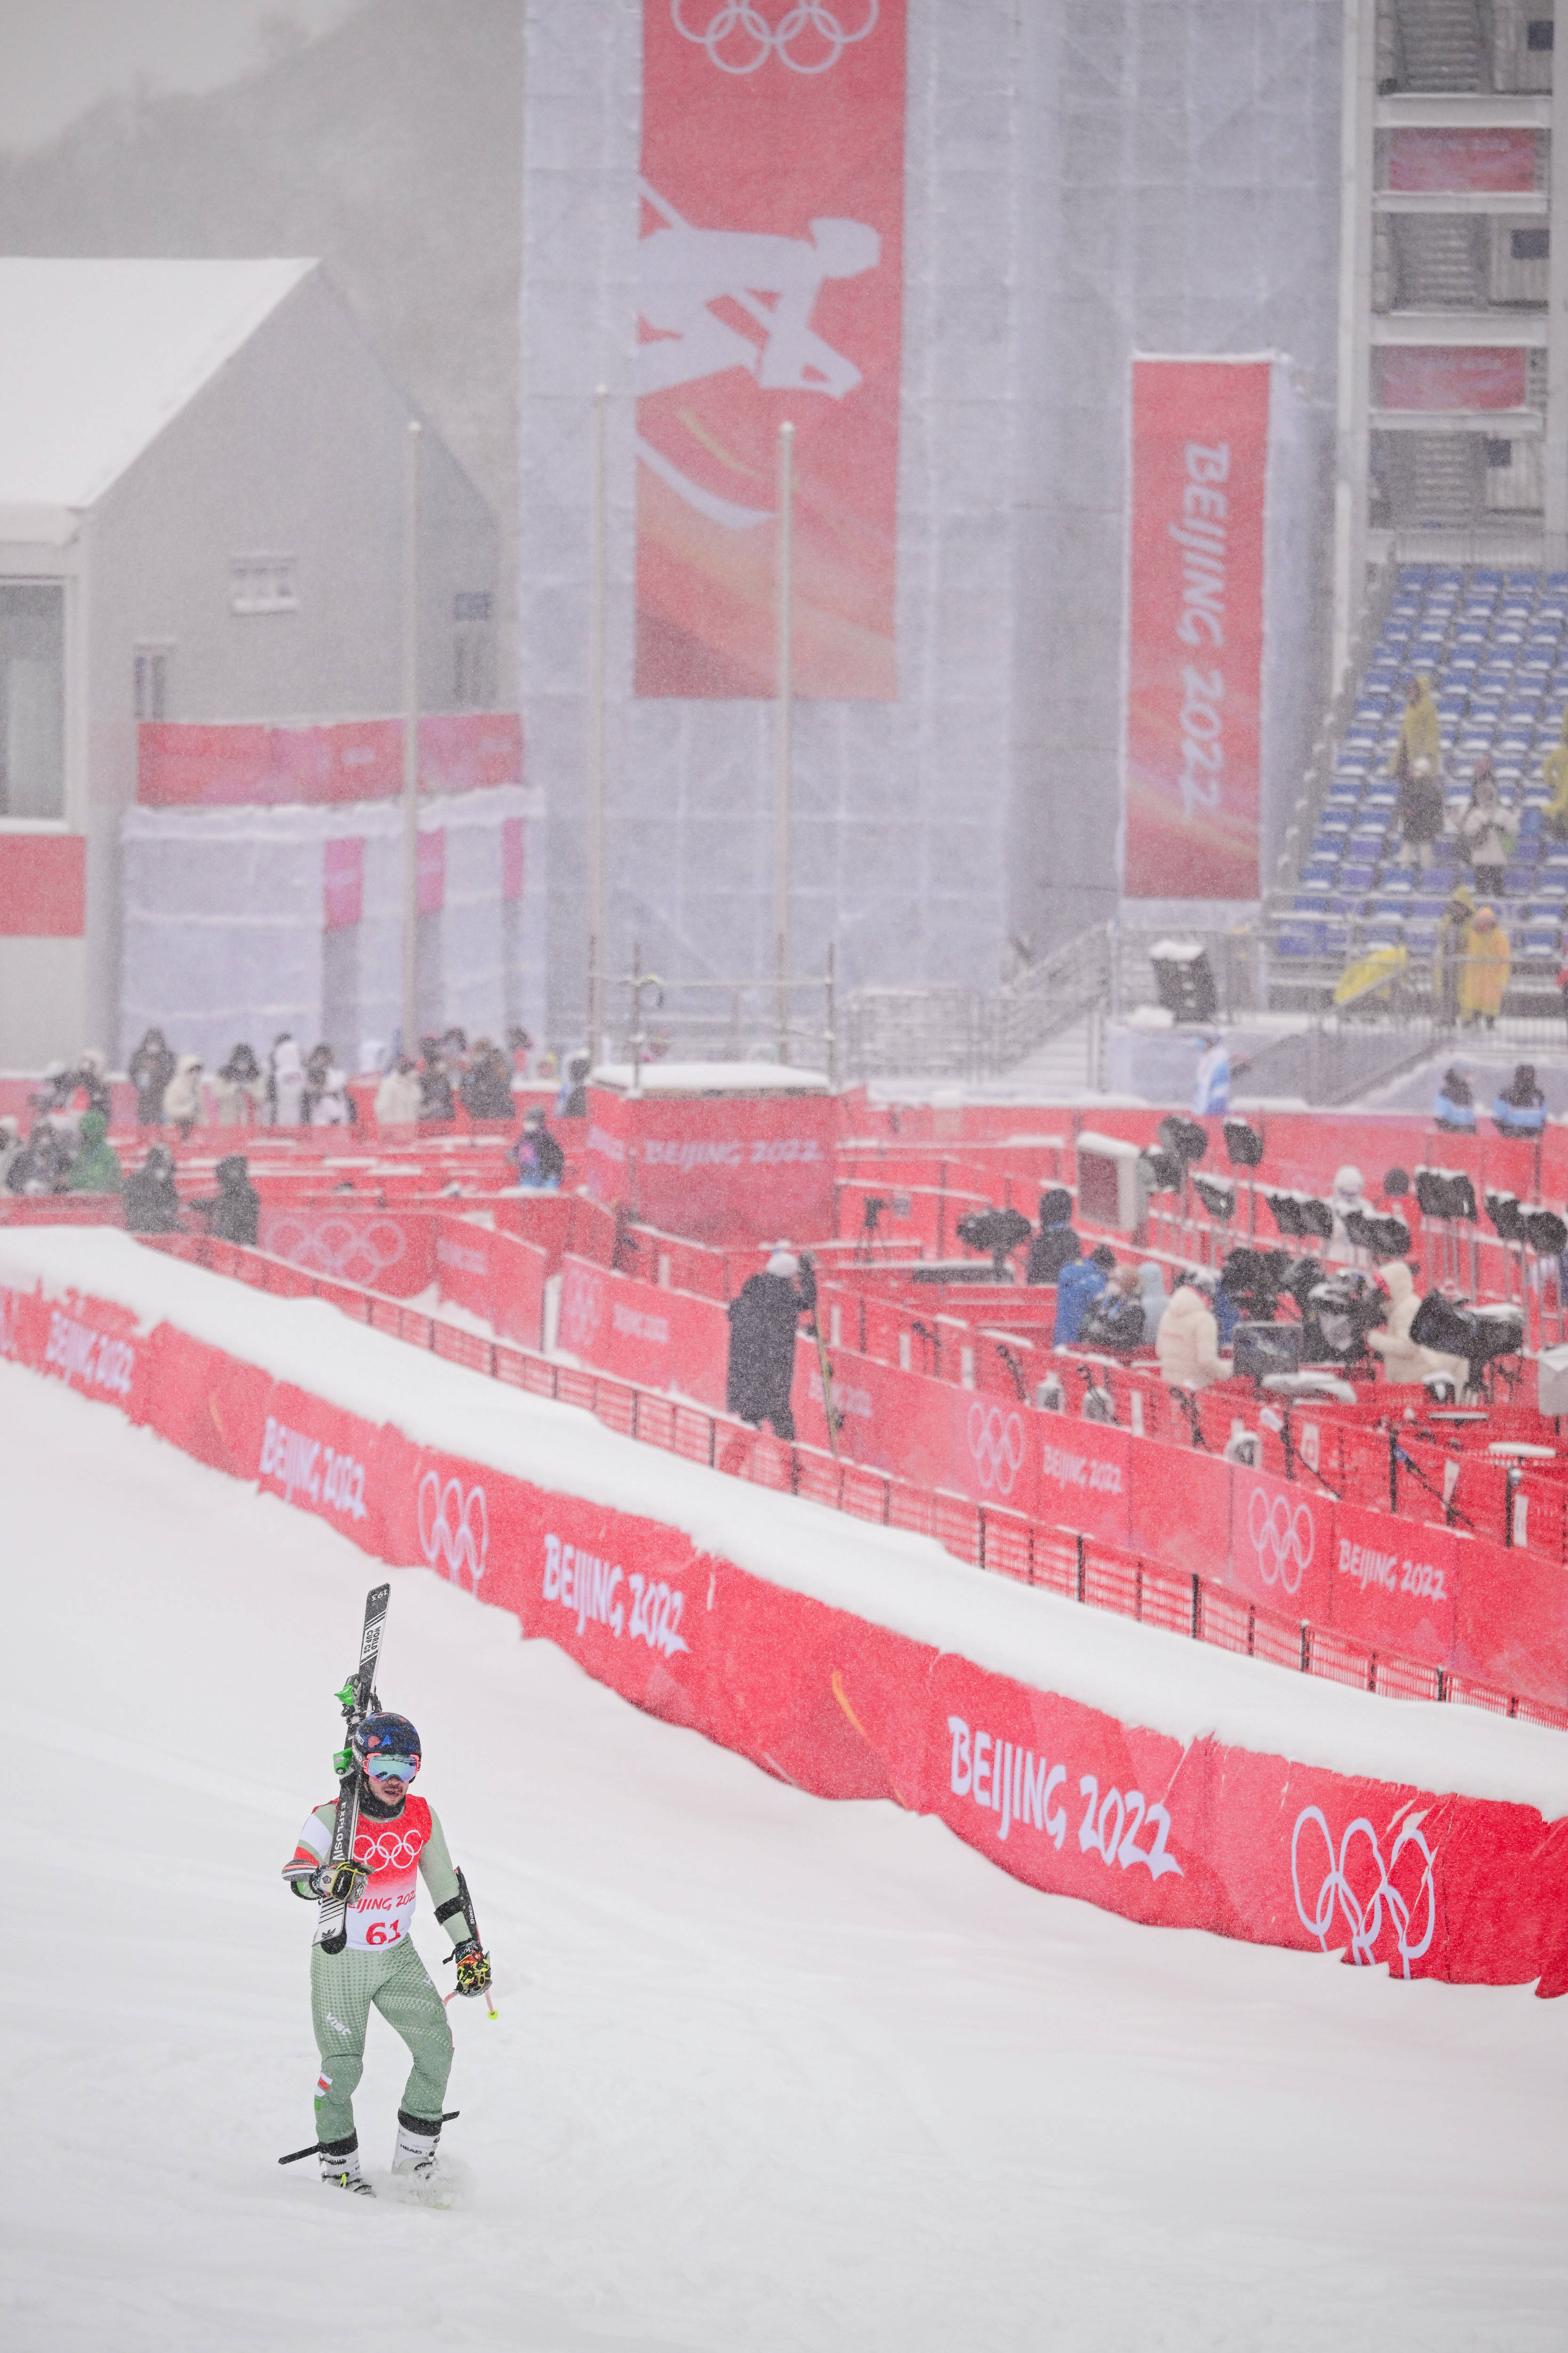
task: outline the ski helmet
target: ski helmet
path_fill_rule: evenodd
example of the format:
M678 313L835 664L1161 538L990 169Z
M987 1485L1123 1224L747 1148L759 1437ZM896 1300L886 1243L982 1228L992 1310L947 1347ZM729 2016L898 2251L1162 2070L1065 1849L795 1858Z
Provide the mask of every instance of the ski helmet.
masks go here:
M384 1711L367 1715L353 1734L352 1747L361 1765L372 1773L377 1772L382 1760L395 1758L412 1760L416 1771L421 1757L421 1742L416 1729L410 1720L400 1715Z

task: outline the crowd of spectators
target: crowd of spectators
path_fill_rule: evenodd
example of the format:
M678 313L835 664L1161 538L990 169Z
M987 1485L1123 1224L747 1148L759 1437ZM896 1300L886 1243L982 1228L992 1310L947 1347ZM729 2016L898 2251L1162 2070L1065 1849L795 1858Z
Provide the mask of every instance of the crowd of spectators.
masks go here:
M138 1127L171 1132L184 1144L198 1130L354 1126L360 1117L353 1092L331 1043L321 1040L305 1054L290 1033L279 1032L264 1060L241 1040L216 1072L206 1072L198 1056L174 1051L161 1028L148 1029L128 1062ZM0 1190L28 1196L84 1192L122 1195L127 1224L143 1231L175 1231L181 1219L169 1145L155 1142L129 1179L108 1138L113 1108L105 1054L93 1048L72 1064L51 1062L30 1097L27 1130L16 1115L0 1117ZM378 1130L453 1125L460 1110L472 1122L509 1126L515 1115L514 1082L526 1076L533 1041L521 1027L509 1029L504 1048L455 1028L420 1039L418 1059L363 1050L380 1074L373 1106ZM255 1241L257 1200L244 1155L233 1153L217 1162L218 1194L184 1206L204 1215L207 1229L226 1239ZM564 1175L565 1155L536 1103L511 1149L521 1187L554 1190ZM564 1116L584 1113L588 1057L571 1057L556 1108ZM542 1055L533 1075L553 1082L561 1075L553 1055Z

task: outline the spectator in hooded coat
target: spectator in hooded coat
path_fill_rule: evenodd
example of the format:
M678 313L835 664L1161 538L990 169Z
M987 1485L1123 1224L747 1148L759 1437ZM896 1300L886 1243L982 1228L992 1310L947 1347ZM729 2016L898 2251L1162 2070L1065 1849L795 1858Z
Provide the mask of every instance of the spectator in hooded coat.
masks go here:
M1401 720L1401 735L1393 772L1396 773L1401 754L1409 766L1425 758L1436 776L1441 760L1440 720L1426 674L1415 674L1408 682L1406 705Z
M1438 1128L1446 1133L1472 1134L1476 1133L1476 1114L1473 1092L1468 1082L1458 1069L1452 1066L1445 1072L1434 1106L1434 1119Z
M91 1109L82 1115L79 1129L80 1147L67 1174L65 1183L67 1190L99 1193L121 1193L124 1183L122 1166L107 1141L107 1121L100 1112Z
M433 1038L421 1040L425 1058L420 1076L421 1094L419 1120L427 1124L452 1122L457 1117L453 1092L437 1041Z
M561 1118L583 1118L587 1116L587 1082L591 1066L591 1058L588 1052L578 1050L568 1057L556 1106L556 1117Z
M266 1081L254 1052L247 1042L239 1041L210 1083L216 1102L216 1125L226 1128L252 1124L267 1097Z
M1122 1265L1110 1275L1102 1293L1092 1302L1079 1327L1079 1346L1131 1355L1145 1345L1147 1337L1139 1272L1132 1265Z
M422 1091L416 1067L408 1057L400 1055L380 1082L374 1103L374 1115L378 1126L412 1126L420 1115Z
M244 1155L233 1154L219 1159L215 1172L219 1188L217 1195L193 1202L191 1207L205 1215L208 1235L233 1243L251 1247L257 1246L260 1201L248 1177L247 1160Z
M301 1124L306 1078L300 1050L290 1033L279 1033L268 1058L268 1099L273 1124L294 1127Z
M1416 1383L1441 1375L1452 1380L1456 1398L1463 1396L1468 1377L1468 1366L1465 1359L1442 1355L1414 1343L1409 1332L1422 1301L1415 1287L1411 1267L1403 1260L1394 1260L1379 1269L1379 1279L1389 1296L1390 1303L1384 1324L1365 1333L1366 1345L1384 1359L1385 1377L1390 1382Z
M1551 789L1552 798L1542 817L1542 831L1558 841L1568 839L1568 708L1563 716L1560 743L1545 759L1542 768L1543 780Z
M303 1102L305 1123L312 1127L324 1127L352 1124L353 1115L346 1073L335 1061L332 1046L323 1041L313 1050L306 1065L307 1087Z
M1058 1187L1044 1191L1039 1198L1040 1230L1031 1243L1026 1279L1028 1284L1056 1284L1063 1267L1081 1258L1081 1242L1071 1226L1072 1202L1068 1188Z
M1160 1324L1156 1350L1163 1379L1171 1386L1189 1385L1200 1389L1226 1376L1228 1368L1219 1356L1217 1324L1204 1277L1184 1283L1169 1301Z
M70 1160L69 1147L58 1130L46 1119L35 1123L25 1148L14 1158L6 1180L9 1190L18 1195L39 1196L62 1192Z
M163 1093L175 1073L176 1062L160 1028L150 1028L131 1059L127 1073L137 1090L137 1123L143 1127L160 1126L163 1119Z
M107 1055L100 1050L95 1048L83 1050L74 1074L71 1099L74 1104L79 1100L81 1109L101 1113L107 1127L112 1124L112 1096L107 1079Z
M1461 1018L1468 1024L1484 1023L1489 1029L1493 1028L1509 985L1511 957L1509 934L1489 904L1479 908L1468 930L1466 960L1460 980L1458 997Z
M1460 1009L1460 996L1467 966L1468 928L1474 911L1474 902L1468 885L1456 886L1439 919L1434 949L1434 979L1439 1018L1449 1029L1458 1022Z
M1395 768L1400 780L1397 812L1402 839L1401 864L1412 858L1424 871L1433 861L1434 847L1443 831L1445 810L1444 794L1432 763L1426 758L1407 759L1402 744Z
M531 1189L558 1189L565 1171L565 1155L558 1141L549 1133L542 1106L533 1105L526 1113L521 1136L514 1149L520 1186Z
M1509 1086L1499 1093L1493 1104L1493 1116L1500 1134L1531 1136L1542 1134L1547 1119L1546 1100L1537 1083L1534 1066L1523 1064L1517 1066Z
M1163 1271L1157 1263L1148 1261L1138 1271L1138 1286L1143 1311L1143 1345L1147 1347L1156 1346L1160 1326L1168 1304Z
M510 1071L505 1059L486 1037L476 1040L469 1064L461 1080L459 1091L462 1104L471 1119L478 1121L510 1120L513 1114Z
M188 1054L179 1057L174 1075L164 1091L163 1114L164 1123L177 1127L183 1142L187 1139L202 1116L202 1064L196 1056Z
M730 1337L726 1395L727 1410L756 1427L767 1419L779 1439L793 1442L795 1435L791 1402L795 1357L795 1336L800 1314L812 1304L797 1282L799 1261L783 1246L771 1255L764 1271L752 1275L729 1306Z
M19 1121L16 1116L7 1114L0 1118L0 1186L8 1188L10 1170L23 1152Z
M173 1155L165 1145L152 1145L141 1168L132 1172L125 1181L123 1198L126 1228L131 1231L170 1233L180 1230L179 1202L174 1181Z
M1058 1279L1056 1315L1052 1341L1058 1346L1075 1345L1090 1305L1105 1289L1109 1278L1115 1271L1117 1262L1110 1246L1100 1244L1087 1260L1079 1260L1064 1266Z
M1478 891L1486 898L1498 899L1503 895L1507 864L1513 847L1514 831L1502 807L1489 753L1482 753L1477 762L1472 781L1471 802L1458 823L1458 849L1471 864Z

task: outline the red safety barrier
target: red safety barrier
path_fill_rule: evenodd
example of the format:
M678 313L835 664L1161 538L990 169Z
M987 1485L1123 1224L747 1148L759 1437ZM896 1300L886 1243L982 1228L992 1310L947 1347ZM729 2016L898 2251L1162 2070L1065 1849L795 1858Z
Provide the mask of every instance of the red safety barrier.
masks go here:
M437 1282L441 1296L489 1321L497 1335L532 1348L542 1345L543 1294L548 1261L544 1250L510 1234L496 1231L475 1220L447 1216L437 1219L435 1250Z
M1185 1926L1455 1982L1532 1983L1542 1996L1568 1991L1568 1823L1548 1824L1536 1809L1372 1780L1204 1739L1182 1743L774 1584L648 1518L557 1492L343 1409L162 1323L145 1336L115 1302L0 1290L0 1354L112 1401L174 1443L330 1522L378 1561L428 1567L565 1650L596 1678L644 1710L702 1732L796 1786L826 1798L890 1797L908 1810L933 1813L990 1861L1033 1886L1081 1898L1147 1925ZM1267 1612L1124 1556L1090 1560L1081 1544L1044 1555L1047 1580L1085 1600L1098 1583L1114 1608L1176 1630L1267 1655L1275 1629ZM668 1399L655 1441L686 1451ZM778 1483L792 1449L774 1449L770 1462Z
M817 1241L833 1234L833 1162L838 1119L832 1096L825 1094L669 1099L656 1094L635 1097L592 1087L586 1149L587 1185L591 1197L608 1207L622 1205L632 1218L665 1230L717 1244L759 1243L786 1233L797 1243Z

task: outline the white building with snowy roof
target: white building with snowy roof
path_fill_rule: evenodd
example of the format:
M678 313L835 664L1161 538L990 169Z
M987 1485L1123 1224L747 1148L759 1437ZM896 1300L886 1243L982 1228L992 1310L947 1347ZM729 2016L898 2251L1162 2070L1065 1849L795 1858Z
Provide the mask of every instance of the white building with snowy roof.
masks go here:
M242 1036L263 1052L280 1029L352 1057L367 1036L390 1039L399 1014L404 483L410 406L313 260L0 259L0 1066L24 1070L93 1043L123 1056L150 1021L212 1065ZM521 922L531 813L516 716L498 711L491 629L497 546L490 512L429 426L420 436L418 531L420 727L419 1008L421 1029L525 1018L538 992Z

